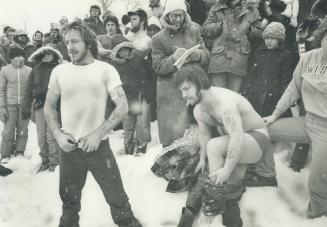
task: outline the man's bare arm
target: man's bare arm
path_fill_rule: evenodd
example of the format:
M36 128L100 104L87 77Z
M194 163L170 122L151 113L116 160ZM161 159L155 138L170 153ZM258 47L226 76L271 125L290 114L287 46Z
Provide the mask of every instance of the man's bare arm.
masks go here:
M125 93L122 87L118 86L117 88L113 89L110 93L110 95L116 106L114 110L106 121L102 124L98 130L102 138L107 135L108 135L111 130L113 129L124 119L128 112L128 105Z
M59 122L56 107L57 109L57 104L60 97L60 95L56 94L50 90L48 90L44 107L44 111L45 119L47 123L47 125L55 138L61 131L59 126Z
M244 134L241 117L239 112L236 106L232 107L226 108L225 109L222 113L222 119L224 127L229 135L230 137L228 145L227 150L226 158L224 166L228 172L230 174L233 170L237 164L240 158L241 154L241 145L243 144Z

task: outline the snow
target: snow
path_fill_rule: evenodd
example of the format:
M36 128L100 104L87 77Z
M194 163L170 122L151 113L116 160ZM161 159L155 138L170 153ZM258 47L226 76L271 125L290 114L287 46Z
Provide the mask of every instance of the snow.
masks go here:
M59 195L59 168L53 173L47 172L36 174L41 161L38 155L39 150L37 144L35 124L29 123L29 139L24 157L12 158L7 165L15 171L12 175L0 178L0 227L57 227L61 213L61 201ZM150 170L154 160L161 151L161 146L158 141L157 128L156 124L152 124L152 132L153 138L145 155L139 157L123 155L123 143L122 130L110 135L110 142L120 168L123 182L134 212L145 227L176 227L186 199L186 193L173 194L164 192L168 182L155 176ZM327 227L327 217L310 220L306 218L305 212L308 200L308 190L307 185L308 169L304 169L301 173L292 172L286 165L289 158L289 149L285 149L275 154L276 167L279 184L278 188L263 187L259 188L248 188L240 203L244 227ZM82 202L82 208L80 214L80 227L115 227L111 218L109 206L107 205L100 189L90 173L83 191ZM221 216L216 217L211 225L205 225L205 220L201 215L192 227L209 226L221 227Z

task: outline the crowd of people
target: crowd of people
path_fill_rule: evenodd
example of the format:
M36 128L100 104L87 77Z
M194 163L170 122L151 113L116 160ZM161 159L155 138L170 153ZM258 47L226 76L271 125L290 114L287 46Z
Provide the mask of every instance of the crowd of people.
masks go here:
M32 43L27 32L5 25L0 41L0 119L4 124L1 143L1 158L0 173L4 176L13 172L3 166L14 156L24 155L28 136L28 125L31 120L36 123L38 142L42 162L38 172L48 171L53 172L60 164L60 194L63 204L63 211L59 227L78 227L81 194L89 169L100 186L111 209L114 222L121 227L138 227L142 226L133 213L123 186L118 167L107 139L110 131L120 126L124 132L125 155L139 155L146 152L151 139L150 124L157 119L160 142L164 149L182 137L191 124L197 124L199 129L199 148L200 160L195 169L196 183L191 187L177 227L190 227L200 210L207 216L222 214L224 226L241 227L242 223L238 202L248 186L278 186L274 162L274 147L271 142L297 142L290 165L295 172L304 168L310 147L312 151L309 181L310 200L307 213L308 219L327 215L327 169L325 164L327 143L327 43L327 0L186 0L150 0L148 10L138 9L128 12L119 20L113 11L108 10L102 13L99 5L91 5L88 18L82 19L77 18L70 23L66 17L60 18L59 23L51 23L49 33L35 31ZM299 106L300 117L294 117L290 108ZM183 65L176 64L183 59Z

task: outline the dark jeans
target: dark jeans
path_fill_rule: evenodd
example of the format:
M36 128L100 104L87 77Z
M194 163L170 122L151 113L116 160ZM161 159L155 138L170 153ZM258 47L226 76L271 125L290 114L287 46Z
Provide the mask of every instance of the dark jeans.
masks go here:
M81 193L85 183L88 171L90 171L103 192L105 198L110 207L113 220L117 224L125 223L132 219L134 216L126 194L124 190L119 170L115 159L111 149L110 148L108 140L103 140L96 151L88 153L84 153L81 149L77 149L69 153L61 151L60 158L60 196L63 203L62 208L62 214L59 227L79 227L79 216L78 214L81 208Z

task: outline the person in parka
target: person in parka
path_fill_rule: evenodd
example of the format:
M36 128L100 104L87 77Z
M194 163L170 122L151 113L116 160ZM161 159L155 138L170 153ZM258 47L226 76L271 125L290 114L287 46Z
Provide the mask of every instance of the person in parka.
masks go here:
M24 58L25 54L23 49L16 45L9 47L9 57L12 63L2 68L0 72L0 119L4 124L2 133L1 150L1 162L4 163L8 162L11 155L23 155L25 150L28 137L28 128L29 118L23 119L21 112L21 107L24 91L29 73L31 72L31 68L24 65Z
M238 93L243 79L246 75L248 56L251 49L250 41L260 38L262 33L259 11L258 13L257 0L219 0L210 10L207 19L202 27L202 33L207 45L211 50L211 54L208 72L213 85L230 89Z
M178 69L173 65L179 57L188 49L200 43L200 47L191 54L188 59L188 64L198 64L202 67L206 67L209 61L209 51L206 49L204 41L201 36L201 32L199 26L192 22L189 15L186 12L186 6L183 0L176 1L168 0L166 4L165 10L161 18L161 23L164 28L152 38L152 53L153 67L158 76L157 87L157 114L160 142L164 147L169 145L175 140L182 137L185 131L189 126L191 118L186 102L174 84L174 76Z
M124 138L125 154L133 154L146 153L147 145L151 140L150 128L151 118L151 105L154 101L155 95L155 88L153 82L154 78L152 78L153 75L147 67L145 60L128 40L123 36L117 36L112 40L113 48L111 56L112 61L112 65L114 65L120 76L123 84L122 86L125 92L128 101L129 109L128 115L123 119Z
M30 40L26 32L21 29L19 29L15 31L13 39L13 44L10 45L17 45L24 50L24 57L25 61L24 64L29 67L32 67L33 65L32 63L28 62L28 59L32 53L36 50L36 47L30 43Z
M24 92L24 96L22 104L22 115L27 118L31 116L32 109L34 110L35 116L36 130L37 128L38 143L40 150L40 154L42 161L41 165L38 171L39 172L48 170L53 172L58 164L58 158L59 148L45 120L44 113L44 105L51 73L54 68L59 64L63 62L63 57L60 52L49 45L40 48L33 53L28 60L28 61L36 63L28 77L27 85Z

